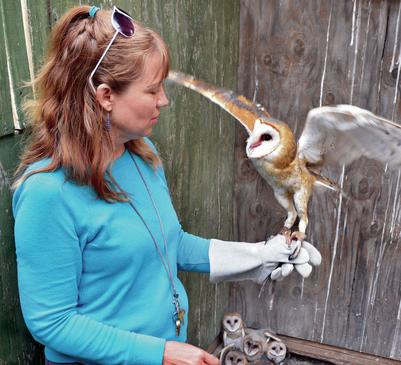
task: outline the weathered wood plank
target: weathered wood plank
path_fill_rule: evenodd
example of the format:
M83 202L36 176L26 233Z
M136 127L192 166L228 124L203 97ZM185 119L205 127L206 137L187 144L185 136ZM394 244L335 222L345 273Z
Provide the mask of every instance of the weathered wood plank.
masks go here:
M324 360L336 365L358 365L362 364L367 365L374 365L378 364L383 365L394 365L399 364L399 361L387 359L386 358L374 356L327 345L280 335L280 338L286 343L289 353L305 356L314 359Z
M51 27L51 22L50 22L48 0L24 0L26 3L26 8L22 11L26 13L26 31L31 41L31 47L32 61L34 72L37 72L43 63L43 58L45 54L47 45L47 40Z
M4 32L4 49L8 57L7 70L9 81L8 86L10 90L12 113L12 120L16 129L22 129L24 125L23 119L23 114L21 108L21 103L23 99L30 91L28 88L24 88L24 81L30 80L28 54L31 51L26 47L21 4L19 1L9 1L1 0L0 6L1 20Z
M25 327L20 309L18 295L16 269L15 247L13 241L13 223L11 213L11 193L9 189L15 164L15 157L20 153L22 136L14 136L12 135L0 138L0 274L0 365L31 364L37 364L42 363L42 356L40 348L34 342Z
M289 279L266 288L259 300L259 287L251 284L237 284L232 287L230 302L232 309L244 313L246 322L255 327L269 327L284 334L393 358L400 359L400 267L397 263L401 255L399 251L401 218L400 214L399 173L385 171L385 167L373 161L362 159L342 173L341 168L333 168L330 172L332 178L340 183L351 199L342 201L334 194L315 194L310 205L310 219L308 237L323 253L324 262L306 281L293 274ZM389 109L400 83L388 80L389 52L393 53L399 7L399 2L356 0L354 2L340 1L268 1L241 1L241 12L239 90L249 97L264 104L272 115L287 121L299 137L308 110L316 106L335 103L352 103L389 117ZM280 229L286 214L275 200L271 191L255 173L244 155L245 133L238 127L236 143L236 238L243 240L262 240L267 232L275 233ZM397 93L393 120L400 121L399 98ZM400 52L397 44L395 52Z
M10 83L12 86L12 80L10 80L11 74L11 60L9 55L8 48L6 48L5 35L5 28L4 23L5 22L1 21L0 34L0 44L4 45L0 50L0 85L2 86L0 89L0 100L2 101L0 104L0 136L6 135L14 132L13 113L12 102L10 90ZM0 15L4 14L2 2L0 2Z

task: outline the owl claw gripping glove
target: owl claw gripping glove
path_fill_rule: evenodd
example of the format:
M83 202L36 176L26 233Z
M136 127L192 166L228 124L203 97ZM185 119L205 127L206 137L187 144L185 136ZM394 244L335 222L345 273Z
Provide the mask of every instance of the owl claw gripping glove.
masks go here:
M210 282L251 280L260 284L264 282L269 275L274 280L283 278L291 273L295 267L296 271L305 278L311 273L312 265L316 266L320 264L321 260L321 256L318 250L312 245L304 241L299 254L295 259L290 260L289 257L301 243L297 242L288 247L285 236L278 235L265 242L255 243L235 242L223 241L212 238L209 250L210 266Z

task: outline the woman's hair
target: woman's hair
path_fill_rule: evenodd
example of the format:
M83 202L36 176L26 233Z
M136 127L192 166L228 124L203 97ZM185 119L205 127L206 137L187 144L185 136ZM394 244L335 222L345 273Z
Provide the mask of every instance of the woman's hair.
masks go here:
M97 101L88 79L91 72L115 33L111 23L111 11L99 10L94 17L89 17L89 6L80 6L71 9L58 21L51 33L47 59L32 84L37 95L37 99L26 101L24 105L25 114L32 125L32 135L16 172L15 188L30 175L39 172L48 172L63 168L68 178L79 184L92 186L99 197L107 201L121 201L126 199L125 193L118 192L119 188L108 170L113 158L113 142L105 125L106 112ZM128 38L118 35L93 77L95 87L103 83L107 84L115 93L122 93L131 82L140 78L149 55L158 52L162 58L163 78L167 77L169 69L168 47L157 33L135 21L135 34ZM158 157L144 140L141 138L126 142L126 148L139 155L155 168L160 162ZM50 158L50 164L46 167L24 174L27 167L34 162L45 158Z

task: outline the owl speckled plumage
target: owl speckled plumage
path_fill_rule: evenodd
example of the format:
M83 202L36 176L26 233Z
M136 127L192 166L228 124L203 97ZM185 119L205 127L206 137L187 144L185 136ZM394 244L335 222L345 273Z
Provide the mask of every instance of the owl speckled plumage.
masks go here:
M366 110L350 105L327 106L313 109L308 113L304 129L297 143L293 133L287 124L271 117L263 107L232 91L205 83L183 73L170 71L169 79L201 94L217 104L237 119L245 128L249 135L246 146L246 154L251 160L256 169L272 188L276 199L287 212L287 217L281 232L288 237L289 243L293 239L303 241L308 223L307 207L314 185L319 184L336 190L327 179L320 175L321 167L328 162L346 166L360 157L364 156L382 161L390 168L399 168L401 164L401 126L377 116ZM291 228L299 216L298 231L291 233Z

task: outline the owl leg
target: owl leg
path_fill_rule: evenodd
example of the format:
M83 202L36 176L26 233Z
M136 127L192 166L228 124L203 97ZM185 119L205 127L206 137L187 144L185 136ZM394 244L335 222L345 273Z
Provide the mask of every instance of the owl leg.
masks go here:
M283 235L287 238L287 242L290 246L291 242L291 229L294 224L297 217L297 212L294 206L293 199L291 193L278 191L274 193L275 197L280 204L287 212L287 217L283 227L279 233Z
M291 239L294 240L301 241L301 242L305 239L306 235L306 230L308 223L307 207L310 195L310 189L304 188L306 189L301 189L294 193L294 202L298 216L300 218L298 227L298 231L293 232L291 235ZM291 258L296 258L299 253L301 246L293 253Z

